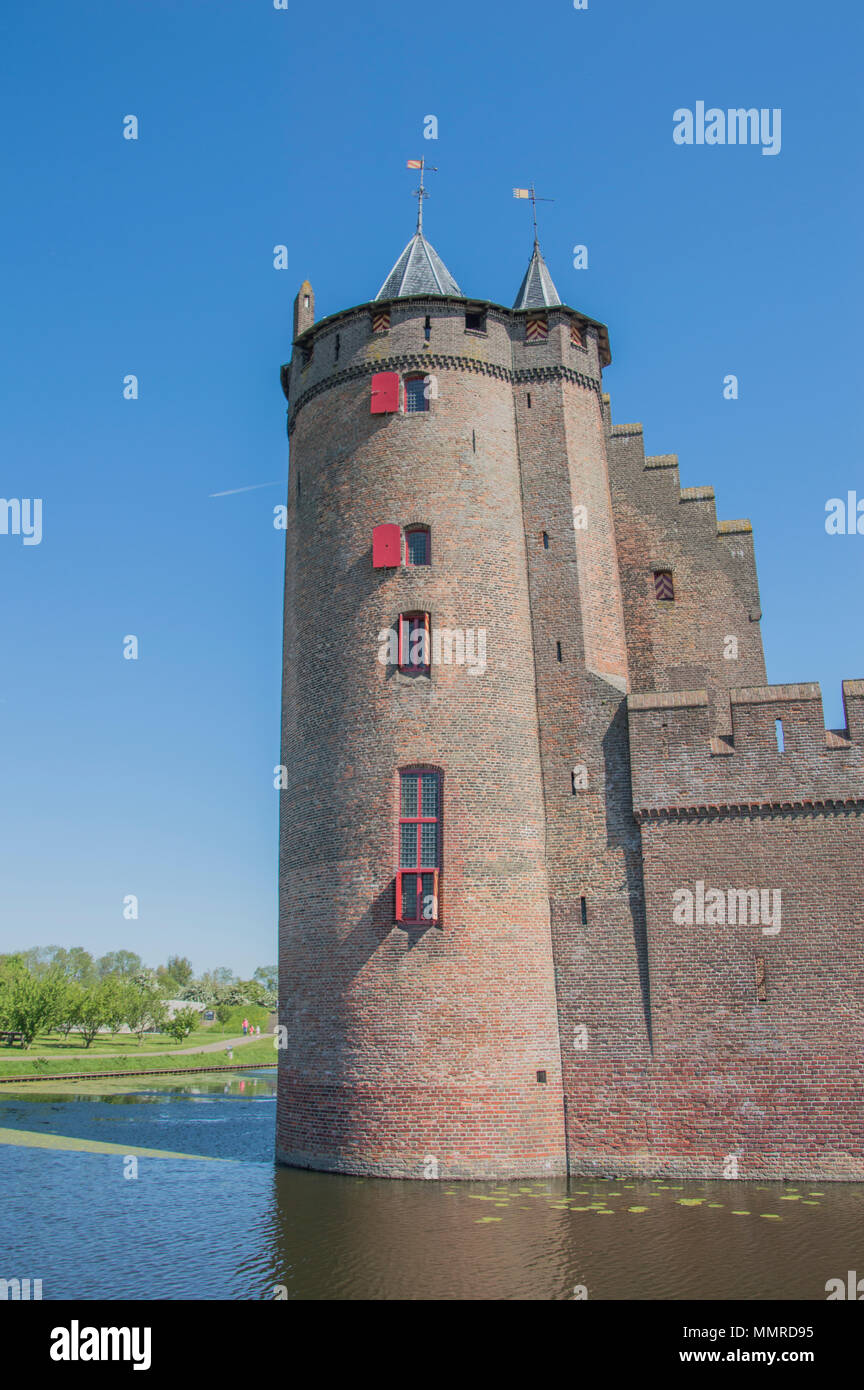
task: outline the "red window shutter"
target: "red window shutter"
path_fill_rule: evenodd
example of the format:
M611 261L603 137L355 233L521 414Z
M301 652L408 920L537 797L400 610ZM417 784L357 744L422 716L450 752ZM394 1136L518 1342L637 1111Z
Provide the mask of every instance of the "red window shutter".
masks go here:
M372 377L371 400L371 413L390 413L397 412L399 408L399 374L392 372L374 373Z
M395 883L395 919L400 922L403 918L402 903L402 873L397 871Z
M401 562L401 532L398 524L384 524L373 528L373 567L398 567Z

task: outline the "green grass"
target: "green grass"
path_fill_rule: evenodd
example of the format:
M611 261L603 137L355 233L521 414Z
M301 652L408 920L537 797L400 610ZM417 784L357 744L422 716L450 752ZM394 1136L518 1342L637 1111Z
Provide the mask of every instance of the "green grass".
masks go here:
M41 1075L56 1075L79 1072L145 1072L166 1069L195 1069L202 1070L228 1064L227 1054L223 1051L200 1055L183 1054L171 1057L154 1055L136 1047L119 1054L91 1050L82 1054L56 1053L46 1056L3 1047L0 1051L0 1079L21 1076L37 1078ZM263 1037L236 1047L233 1056L233 1063L272 1062L275 1066L277 1057L273 1036Z
M159 1159L180 1159L223 1162L206 1155L192 1155L178 1152L157 1150L102 1141L97 1141L46 1133L4 1128L0 1128L0 1145L8 1145L65 1151L72 1151L121 1156L125 1158L131 1155Z
M127 1033L100 1033L93 1040L88 1049L75 1033L65 1037L55 1032L37 1035L29 1049L23 1049L20 1044L8 1045L0 1044L0 1075L3 1063L10 1058L27 1058L48 1057L54 1060L72 1057L88 1058L97 1054L108 1055L115 1054L125 1057L151 1052L198 1048L208 1044L242 1036L242 1018L246 1017L263 1028L269 1016L267 1011L256 1007L244 1010L238 1008L236 1021L233 1016L224 1025L216 1021L198 1028L181 1043L166 1033L147 1034L140 1043L135 1035Z

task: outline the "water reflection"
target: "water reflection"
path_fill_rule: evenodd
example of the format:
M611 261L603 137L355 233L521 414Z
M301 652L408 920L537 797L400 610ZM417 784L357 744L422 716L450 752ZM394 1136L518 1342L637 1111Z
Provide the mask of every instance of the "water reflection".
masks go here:
M0 1095L0 1125L234 1158L232 1163L140 1159L137 1180L126 1181L121 1157L0 1146L0 1176L3 1186L0 1269L42 1278L44 1298L271 1298L280 1290L290 1299L571 1299L578 1284L587 1287L589 1298L825 1299L825 1282L860 1266L864 1224L864 1185L587 1180L490 1184L364 1180L272 1167L274 1103L270 1078L251 1076L145 1088L135 1093Z

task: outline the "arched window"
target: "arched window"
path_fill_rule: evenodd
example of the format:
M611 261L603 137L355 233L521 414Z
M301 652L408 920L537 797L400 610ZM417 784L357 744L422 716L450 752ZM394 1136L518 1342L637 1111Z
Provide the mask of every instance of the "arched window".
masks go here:
M396 881L396 917L399 922L420 925L438 921L438 882L440 862L440 783L438 773L422 769L408 769L400 772L399 837L399 864Z
M417 526L405 529L405 564L411 566L428 566L431 562L430 532L428 527Z
M405 378L404 389L404 408L406 413L424 412L429 410L429 395L426 389L426 380L424 375L416 375Z

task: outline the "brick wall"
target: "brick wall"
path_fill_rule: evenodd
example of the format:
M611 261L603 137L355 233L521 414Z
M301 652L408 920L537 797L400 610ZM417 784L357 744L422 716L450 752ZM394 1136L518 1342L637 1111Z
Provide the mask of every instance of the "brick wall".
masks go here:
M487 338L464 333L464 317L445 305L423 302L393 313L390 333L373 339L364 314L340 326L340 358L326 379L327 354L318 343L305 375L292 369L291 469L302 481L290 493L287 541L283 757L290 783L282 793L280 955L282 1015L289 1042L280 1059L278 1154L286 1162L359 1172L422 1177L427 1156L436 1159L442 1177L560 1172L564 1165L561 1076L543 839L544 823L524 536L507 333L491 318ZM441 769L443 794L440 928L404 929L394 924L394 878L397 862L398 768L419 763ZM408 609L428 611L435 627L486 629L487 670L477 677L456 664L434 666L428 678L408 678L378 660L378 635ZM390 365L403 369L418 360L432 365L440 393L427 414L370 415L371 371ZM421 569L372 569L372 527L383 522L426 523L431 527L432 566ZM434 317L430 348L423 348L426 310ZM296 405L297 394L325 386Z
M609 466L626 626L631 689L636 691L723 687L765 683L765 669L759 621L761 613L750 522L717 520L713 487L680 488L677 455L645 456L641 425L613 425L607 417ZM655 599L653 571L672 570L675 599L673 603Z
M282 1162L361 1173L421 1177L434 1157L440 1178L591 1172L719 1176L733 1154L741 1176L864 1177L860 1066L864 980L860 902L864 797L864 682L845 682L847 729L825 733L818 686L766 687L752 534L746 522L718 522L712 488L680 489L675 456L645 457L641 426L614 426L600 384L606 330L583 318L580 346L570 341L571 310L551 309L545 342L525 342L525 315L488 304L486 333L465 331L465 301L443 298L391 301L389 332L373 335L368 304L315 324L299 314L297 351L283 374L292 444L286 559L280 878L280 1018L289 1039L281 1057L277 1152ZM394 922L398 768L420 764L440 770L443 792L440 928L403 929ZM378 661L378 634L406 610L430 611L433 628L486 629L487 667L481 676L453 664L413 679ZM783 923L677 921L675 892L779 889ZM433 374L439 391L427 414L370 415L371 373L382 370ZM431 568L373 570L371 528L385 521L432 528ZM675 604L654 599L653 569L673 570ZM783 720L785 752L776 751L775 720ZM723 656L728 636L738 637L737 658Z

